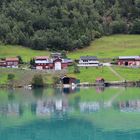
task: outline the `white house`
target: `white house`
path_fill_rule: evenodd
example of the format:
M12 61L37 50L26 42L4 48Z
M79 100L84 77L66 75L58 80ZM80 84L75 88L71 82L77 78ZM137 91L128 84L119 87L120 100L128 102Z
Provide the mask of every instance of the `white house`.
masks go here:
M100 63L99 62L97 58L98 57L92 56L81 56L79 62L78 66L85 67L95 67L99 66Z

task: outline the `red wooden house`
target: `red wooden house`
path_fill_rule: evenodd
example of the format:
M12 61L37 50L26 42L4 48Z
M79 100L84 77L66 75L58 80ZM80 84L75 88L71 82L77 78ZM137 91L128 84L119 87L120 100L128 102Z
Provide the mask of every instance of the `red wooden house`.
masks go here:
M12 58L8 58L1 60L0 61L0 67L4 67L13 68L18 68L19 64L19 59L16 57L10 57Z
M140 66L140 56L122 56L118 58L118 63L117 61L118 65L131 66Z
M45 69L49 69L60 70L68 67L68 62L67 62L60 58L50 58L47 56L38 56L40 57L35 57L35 65L36 69L41 69L39 70Z
M13 58L7 58L5 59L6 63L6 67L14 68L18 68L19 62L19 58L15 57L11 57Z

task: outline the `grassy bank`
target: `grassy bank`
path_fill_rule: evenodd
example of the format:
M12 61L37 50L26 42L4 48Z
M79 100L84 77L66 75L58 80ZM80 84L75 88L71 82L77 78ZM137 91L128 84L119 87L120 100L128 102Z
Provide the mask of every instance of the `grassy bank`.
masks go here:
M80 79L80 82L85 82L94 83L97 77L102 77L107 81L120 81L120 78L113 73L108 67L98 68L80 68L80 73L73 73L74 69L72 65L68 70L68 72L55 72L57 73L51 72L52 73L45 71L27 70L16 69L12 69L0 68L0 84L7 84L8 82L7 78L9 73L10 75L11 73L15 75L14 82L14 84L18 86L23 85L31 84L32 79L35 74L41 74L46 85L47 84L53 84L53 77L59 77L65 74L66 74L69 76L75 77L78 79ZM129 80L137 81L140 80L140 69L136 69L119 67L112 67L115 71L121 75L124 79L128 81Z
M52 84L53 82L53 77L57 76L60 77L61 73L55 73L53 72L51 73L43 71L29 70L13 69L7 68L9 69L5 68L0 68L0 84L7 84L8 82L8 74L14 74L15 78L14 79L14 85L18 86L22 86L31 84L32 80L32 77L33 79L34 75L39 74L41 74L43 78L44 83L47 84Z

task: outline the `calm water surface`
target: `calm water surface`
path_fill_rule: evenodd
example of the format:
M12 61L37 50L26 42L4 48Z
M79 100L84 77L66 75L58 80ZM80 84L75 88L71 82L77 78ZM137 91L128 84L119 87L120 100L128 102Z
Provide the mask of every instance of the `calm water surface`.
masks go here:
M23 89L13 90L0 90L0 140L139 140L140 138L140 88L110 88L106 89L102 88L88 88L86 89L49 89L27 90Z

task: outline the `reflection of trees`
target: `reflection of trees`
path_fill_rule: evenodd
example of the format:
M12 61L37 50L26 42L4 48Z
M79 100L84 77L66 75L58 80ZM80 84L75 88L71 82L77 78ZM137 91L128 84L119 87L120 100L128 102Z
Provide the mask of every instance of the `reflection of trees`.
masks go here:
M8 100L11 101L15 99L14 90L13 89L9 89L8 96Z
M31 103L31 110L32 114L36 114L36 112L37 104L35 103Z
M81 98L80 96L76 96L74 99L74 107L75 109L79 109L79 105Z
M43 94L43 88L39 88L37 89L33 89L33 93L34 97L38 99L42 98Z
M22 104L19 104L19 115L22 116L24 112L24 109Z

